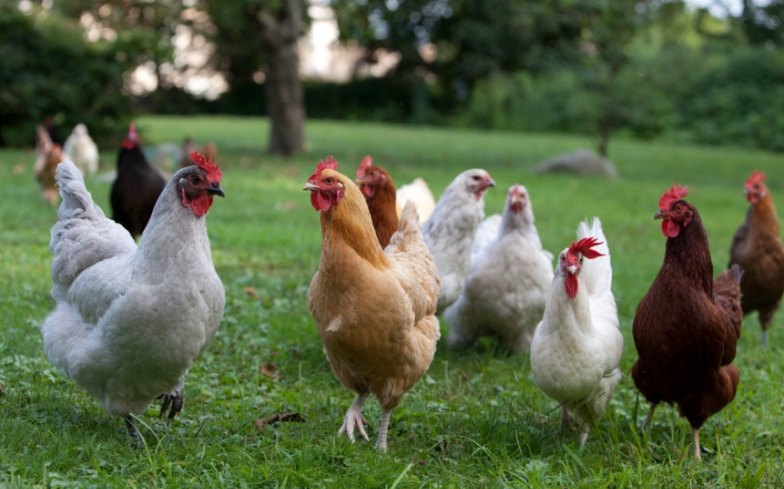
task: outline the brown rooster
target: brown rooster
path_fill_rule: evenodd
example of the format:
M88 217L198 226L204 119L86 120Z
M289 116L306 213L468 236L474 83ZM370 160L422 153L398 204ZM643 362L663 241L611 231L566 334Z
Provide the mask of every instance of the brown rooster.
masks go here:
M397 406L406 392L425 374L433 358L439 336L439 324L435 314L438 296L439 281L436 266L423 240L415 207L410 203L404 209L398 229L385 250L381 248L374 232L368 208L358 187L347 177L337 171L337 162L330 157L319 164L303 189L311 191L311 204L319 212L323 239L320 265L311 282L308 293L309 306L324 345L324 350L334 374L344 385L357 393L357 398L346 413L340 433L346 433L353 442L355 428L367 439L361 407L370 392L377 397L383 410L376 447L383 450L387 449L387 432L392 409Z
M681 416L686 417L691 424L694 443L694 456L700 459L699 429L706 420L733 400L740 375L738 369L730 364L734 358L742 317L740 298L741 269L736 265L721 274L714 283L712 276L713 270L706 233L697 209L685 200L687 188L673 186L660 197L656 219L662 219L662 232L667 238L664 262L651 287L638 306L633 323L633 336L639 357L632 369L632 376L636 386L651 404L645 424L648 428L656 406L662 401L678 405Z
M762 332L762 344L767 345L767 332L773 317L780 304L784 288L784 249L780 236L780 227L774 203L764 182L766 174L754 171L745 184L745 195L750 204L745 223L736 232L730 249L730 264L739 264L744 271L741 283L742 297L742 307L744 316L757 310Z
M370 155L364 157L356 173L356 182L365 198L369 209L376 234L382 249L387 246L392 236L397 229L399 220L396 208L396 192L393 180L389 174L381 168L373 165Z

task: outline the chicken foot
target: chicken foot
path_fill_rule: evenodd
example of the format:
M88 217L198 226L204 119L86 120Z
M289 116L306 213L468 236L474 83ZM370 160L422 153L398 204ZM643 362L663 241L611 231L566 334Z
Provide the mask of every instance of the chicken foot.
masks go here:
M367 423L361 413L361 408L369 393L363 393L359 394L347 411L342 425L337 435L339 435L345 432L352 443L355 442L354 430L357 429L364 439L370 441L364 426Z
M184 396L181 389L176 389L170 393L159 396L162 400L162 403L159 417L162 417L169 408L167 419L169 423L174 419L176 415L180 413L184 404Z
M390 420L391 414L391 410L383 410L381 419L380 424L378 438L376 443L375 448L382 451L387 451L387 438L388 428Z

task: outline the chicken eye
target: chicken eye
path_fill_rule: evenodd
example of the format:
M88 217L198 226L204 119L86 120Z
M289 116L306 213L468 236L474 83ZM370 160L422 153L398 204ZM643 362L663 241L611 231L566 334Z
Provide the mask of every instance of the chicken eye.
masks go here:
M480 176L476 175L475 175L471 178L475 181L479 181L481 178Z
M324 180L324 182L327 184L332 184L334 181L332 177L329 177Z

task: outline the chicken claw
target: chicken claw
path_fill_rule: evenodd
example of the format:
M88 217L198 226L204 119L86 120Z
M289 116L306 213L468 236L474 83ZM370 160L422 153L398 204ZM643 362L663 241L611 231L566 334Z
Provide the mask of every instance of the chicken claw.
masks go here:
M367 393L358 395L358 396L347 411L342 425L337 435L339 435L345 432L352 443L355 442L354 430L357 429L364 439L369 441L369 438L364 427L367 422L362 415L361 411L361 407L368 395Z
M175 390L170 393L159 396L162 401L159 417L163 417L163 416L169 408L168 418L167 416L168 422L171 422L175 417L181 411L184 404L184 397L181 390Z

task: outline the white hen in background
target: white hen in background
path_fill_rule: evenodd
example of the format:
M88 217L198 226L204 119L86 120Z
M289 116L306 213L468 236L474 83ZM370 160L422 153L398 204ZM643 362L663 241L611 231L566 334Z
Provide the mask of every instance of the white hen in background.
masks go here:
M76 165L84 175L91 174L98 170L99 162L99 155L97 146L90 136L85 125L80 123L76 125L64 144L63 151Z
M481 335L495 336L514 353L528 352L535 327L542 318L553 274L551 261L552 255L543 250L535 224L530 198L525 187L516 184L509 188L503 216L494 215L485 220L477 232L468 273L463 290L457 301L446 310L444 316L450 326L448 341L449 347L462 347L470 345Z
M421 178L417 178L409 184L402 185L396 192L396 207L399 218L407 201L412 201L419 215L419 223L424 224L433 212L436 204L433 194L425 180Z
M457 299L461 292L468 268L471 247L476 230L484 217L484 194L487 189L496 185L489 173L481 169L473 169L461 172L443 192L431 216L422 228L423 236L437 266L441 286L438 304L438 315Z
M160 197L138 246L122 226L106 218L85 187L82 175L71 161L59 164L56 177L63 201L51 233L53 296L57 305L42 326L44 348L51 362L101 402L109 413L125 417L127 428L137 447L142 442L129 414L143 412L150 402L161 395L164 399L161 415L170 405L169 420L182 409L185 376L194 361L214 335L222 318L224 306L224 289L212 262L205 217L215 195L224 195L220 185L220 171L215 163L201 159L198 165L179 170L169 182Z
M611 290L612 272L608 245L598 218L594 218L592 223L580 222L577 234L579 240L561 252L543 319L536 329L531 347L530 361L535 383L549 396L562 405L562 423L568 421L573 411L581 427L580 444L584 444L591 428L602 415L621 378L619 364L623 349L623 337L620 331L615 300Z

